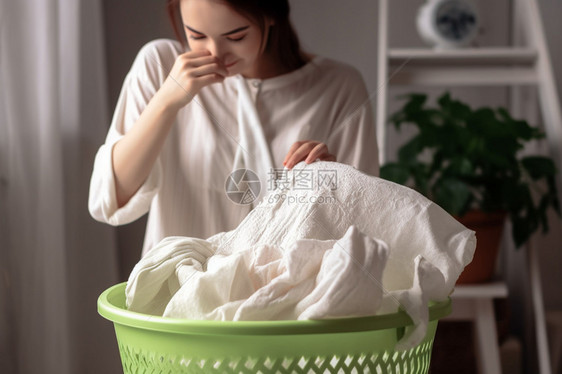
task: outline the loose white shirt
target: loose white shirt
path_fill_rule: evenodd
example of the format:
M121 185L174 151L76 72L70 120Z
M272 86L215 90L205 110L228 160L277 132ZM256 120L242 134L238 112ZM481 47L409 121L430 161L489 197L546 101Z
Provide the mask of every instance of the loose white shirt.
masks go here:
M239 142L238 138L236 77L228 77L221 83L212 84L201 89L191 102L179 111L159 156L146 181L125 205L118 208L112 159L112 148L133 126L144 109L167 77L177 57L187 51L176 41L160 39L149 43L141 49L125 79L106 140L97 152L90 184L89 207L90 213L96 220L114 225L130 223L149 212L143 247L143 254L166 236L180 236L206 238L217 233L234 229L250 211L251 206L235 204L226 194L225 183L232 170L233 162ZM282 163L291 145L298 140L316 140L327 144L329 152L336 155L337 161L350 165L370 175L378 175L378 153L372 108L368 93L360 73L349 65L316 55L304 66L290 73L267 79L247 79L265 136L269 145L275 168L283 169ZM273 188L273 178L261 187L267 190Z

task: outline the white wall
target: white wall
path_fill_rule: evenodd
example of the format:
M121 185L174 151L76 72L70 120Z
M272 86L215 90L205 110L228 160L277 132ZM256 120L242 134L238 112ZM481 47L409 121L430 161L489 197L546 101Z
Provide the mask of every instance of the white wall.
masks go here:
M553 308L562 309L562 293L560 285L562 285L562 271L560 271L562 266L562 225L560 220L553 215L552 220L552 229L548 236L538 243L541 247L541 260L542 278L546 296L545 302L548 307ZM552 63L558 88L558 95L562 98L562 22L560 22L562 15L562 1L558 0L540 0L541 11L544 19L544 26L550 51ZM562 189L562 185L558 187Z

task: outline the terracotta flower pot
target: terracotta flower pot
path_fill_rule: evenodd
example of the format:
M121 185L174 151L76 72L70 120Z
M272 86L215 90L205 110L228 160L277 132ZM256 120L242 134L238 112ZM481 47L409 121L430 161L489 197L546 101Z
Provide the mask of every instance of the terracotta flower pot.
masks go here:
M505 212L486 213L478 210L473 210L461 217L456 217L458 221L470 229L476 232L477 244L476 250L472 262L463 270L456 284L479 283L487 282L491 280L494 274L497 257L505 220L506 216Z

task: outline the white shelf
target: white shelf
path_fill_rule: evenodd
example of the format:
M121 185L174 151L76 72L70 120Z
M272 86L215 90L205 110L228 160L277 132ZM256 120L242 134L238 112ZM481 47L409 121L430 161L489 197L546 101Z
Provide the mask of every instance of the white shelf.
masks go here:
M453 294L451 295L452 299L460 299L483 298L504 298L508 296L508 289L505 283L500 281L487 283L477 284L469 284L457 285L454 290Z
M476 67L478 66L416 66L413 64L407 63L399 67L391 67L389 74L389 83L393 85L422 86L494 86L537 85L539 78L536 69L532 67L488 66Z
M433 66L438 65L470 65L468 66L481 65L489 66L498 65L507 65L505 64L532 66L536 61L537 57L537 53L534 49L526 48L500 47L488 47L484 48L442 49L416 48L393 48L388 50L388 55L390 66L398 66L404 64L411 66L429 65Z
M537 52L530 48L499 48L472 48L444 50L440 49L418 48L396 48L388 50L389 75L389 83L395 85L424 86L489 86L522 85L536 85L539 80L536 67Z

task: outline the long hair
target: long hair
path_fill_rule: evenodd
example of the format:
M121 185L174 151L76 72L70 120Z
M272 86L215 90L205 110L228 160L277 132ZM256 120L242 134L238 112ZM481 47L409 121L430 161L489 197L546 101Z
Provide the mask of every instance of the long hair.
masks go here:
M290 71L294 70L304 65L306 61L301 50L298 37L289 19L290 7L288 0L222 0L235 11L257 24L261 31L263 37L265 34L266 22L266 18L273 20L274 24L270 27L268 39L266 42L265 52L270 54L280 61L283 67ZM167 0L167 11L175 36L185 48L187 42L183 30L183 23L181 19L180 8L180 0Z

